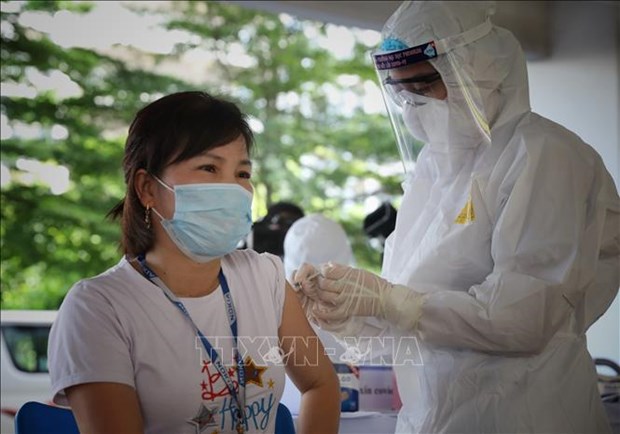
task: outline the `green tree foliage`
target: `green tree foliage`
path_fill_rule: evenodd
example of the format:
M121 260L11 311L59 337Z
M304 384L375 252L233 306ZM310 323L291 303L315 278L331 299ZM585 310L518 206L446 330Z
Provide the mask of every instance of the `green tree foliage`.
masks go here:
M178 44L170 55L158 55L119 45L108 50L60 47L44 32L24 25L19 18L26 10L48 15L69 10L73 13L88 13L93 5L87 2L31 1L15 12L2 10L1 83L28 86L34 73L69 79L80 91L66 98L52 91L40 91L28 96L1 96L1 113L16 132L20 126L34 127L37 133L28 137L16 133L2 140L1 161L10 171L10 181L2 186L1 259L2 308L56 308L73 282L101 272L118 260L118 225L105 219L106 212L122 197L124 188L120 166L127 125L140 107L161 95L194 87L232 98L264 128L257 134L255 214L258 219L272 202L285 199L302 205L307 212L321 212L343 223L352 240L359 265L378 269L379 253L367 247L361 230L362 202L368 192L359 185L374 178L379 192L398 194L397 179L379 175L377 166L398 160L388 120L380 114L367 114L359 108L347 114L331 99L335 93L347 91L362 95L364 80L375 80L364 45L357 43L350 58L338 59L307 35L325 36L328 26L215 2L137 2L131 6L140 14L164 17L166 28L188 34L187 42ZM55 195L48 183L29 178L28 165L42 164L51 169L68 168L70 183L67 191ZM190 78L170 71L169 65L183 61L184 55L198 48L213 58L202 73ZM350 77L349 85L337 84L342 73Z
M127 124L134 112L144 104L140 99L140 94L177 91L186 85L180 80L129 67L123 62L91 50L74 48L64 49L51 41L46 34L19 24L19 13L2 13L2 23L11 29L2 33L1 59L2 65L0 77L3 83L30 85L28 76L34 71L46 75L60 72L80 87L80 95L61 100L53 91L41 92L31 98L1 96L1 110L14 126L28 125L38 130L35 138L26 139L17 135L2 141L1 156L3 164L11 170L14 181L2 188L1 258L2 308L56 308L73 281L99 273L118 259L117 242L119 235L117 225L106 220L105 214L122 196L122 174L120 170L123 144L120 136L106 140L104 130ZM51 167L65 166L70 172L71 187L65 194L53 195L48 185L38 182L28 182L27 173L19 169L24 160L41 162ZM78 12L88 12L89 4L76 5L71 2L37 2L26 3L24 10L52 13L68 8ZM67 130L66 138L59 140L53 138L53 128Z

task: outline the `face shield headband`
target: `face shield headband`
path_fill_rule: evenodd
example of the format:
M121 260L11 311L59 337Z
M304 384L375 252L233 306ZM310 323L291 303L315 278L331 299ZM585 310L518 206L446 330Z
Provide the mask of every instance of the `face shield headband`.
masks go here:
M383 97L398 144L406 171L410 171L420 150L425 143L434 140L427 134L413 134L403 120L403 115L411 117L413 107L427 106L421 112L435 106L434 113L440 112L441 117L448 119L446 113L450 111L452 115L458 111L461 119L459 131L463 129L463 119L467 116L467 123L479 131L483 141L490 143L490 125L484 111L483 98L474 83L473 78L464 73L459 56L454 55L454 50L472 43L489 33L492 28L491 22L487 20L481 24L457 35L438 40L433 40L410 48L398 39L387 38L382 45L382 51L371 54L379 79ZM442 70L412 78L394 78L389 72L428 60L433 65L437 65L437 57L441 55L447 55L442 63L449 66L449 74ZM439 101L433 99L433 91L450 75L449 96L458 101L458 107L451 101ZM451 129L444 125L439 125L435 122L434 129L441 128L446 141L458 142L456 121ZM432 113L433 118L439 118ZM451 104L450 110L447 103Z

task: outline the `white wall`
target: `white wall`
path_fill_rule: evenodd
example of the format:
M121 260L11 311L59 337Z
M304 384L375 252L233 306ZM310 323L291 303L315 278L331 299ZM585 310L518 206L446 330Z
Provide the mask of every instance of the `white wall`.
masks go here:
M570 1L552 2L551 37L552 49L550 58L528 62L531 102L534 111L559 123L576 133L599 152L619 188L620 184L620 45L619 41L620 5L614 2ZM620 301L618 296L606 314L587 332L589 350L593 357L605 357L620 363Z

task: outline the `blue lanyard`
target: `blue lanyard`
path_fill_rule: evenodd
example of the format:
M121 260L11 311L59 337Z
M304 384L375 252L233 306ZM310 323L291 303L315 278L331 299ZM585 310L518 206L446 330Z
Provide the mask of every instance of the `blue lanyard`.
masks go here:
M190 321L212 362L225 382L230 393L233 397L238 407L237 415L237 429L239 430L245 421L243 399L239 395L245 395L245 377L244 364L238 349L238 334L236 312L228 284L222 269L219 270L218 278L226 305L226 311L234 342L234 350L237 367L237 371L240 394L237 394L232 380L226 368L223 364L220 357L207 338L196 325L186 308L183 304L166 285L146 263L144 254L140 254L136 258L141 267L146 278L156 285L161 288L165 295L185 316Z

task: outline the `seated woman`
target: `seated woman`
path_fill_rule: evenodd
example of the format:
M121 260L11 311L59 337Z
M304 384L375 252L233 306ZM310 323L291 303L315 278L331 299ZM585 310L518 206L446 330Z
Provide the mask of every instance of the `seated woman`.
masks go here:
M275 418L285 379L285 370L304 395L296 430L301 433L336 433L339 419L339 385L334 369L309 325L295 295L285 278L281 260L273 255L234 249L250 230L252 194L250 152L254 138L244 116L235 105L202 92L184 92L163 97L139 111L129 130L123 165L127 188L125 199L110 212L122 221L122 246L125 254L118 264L98 276L76 283L65 298L49 338L49 364L55 403L71 406L82 433L173 433L274 432Z

